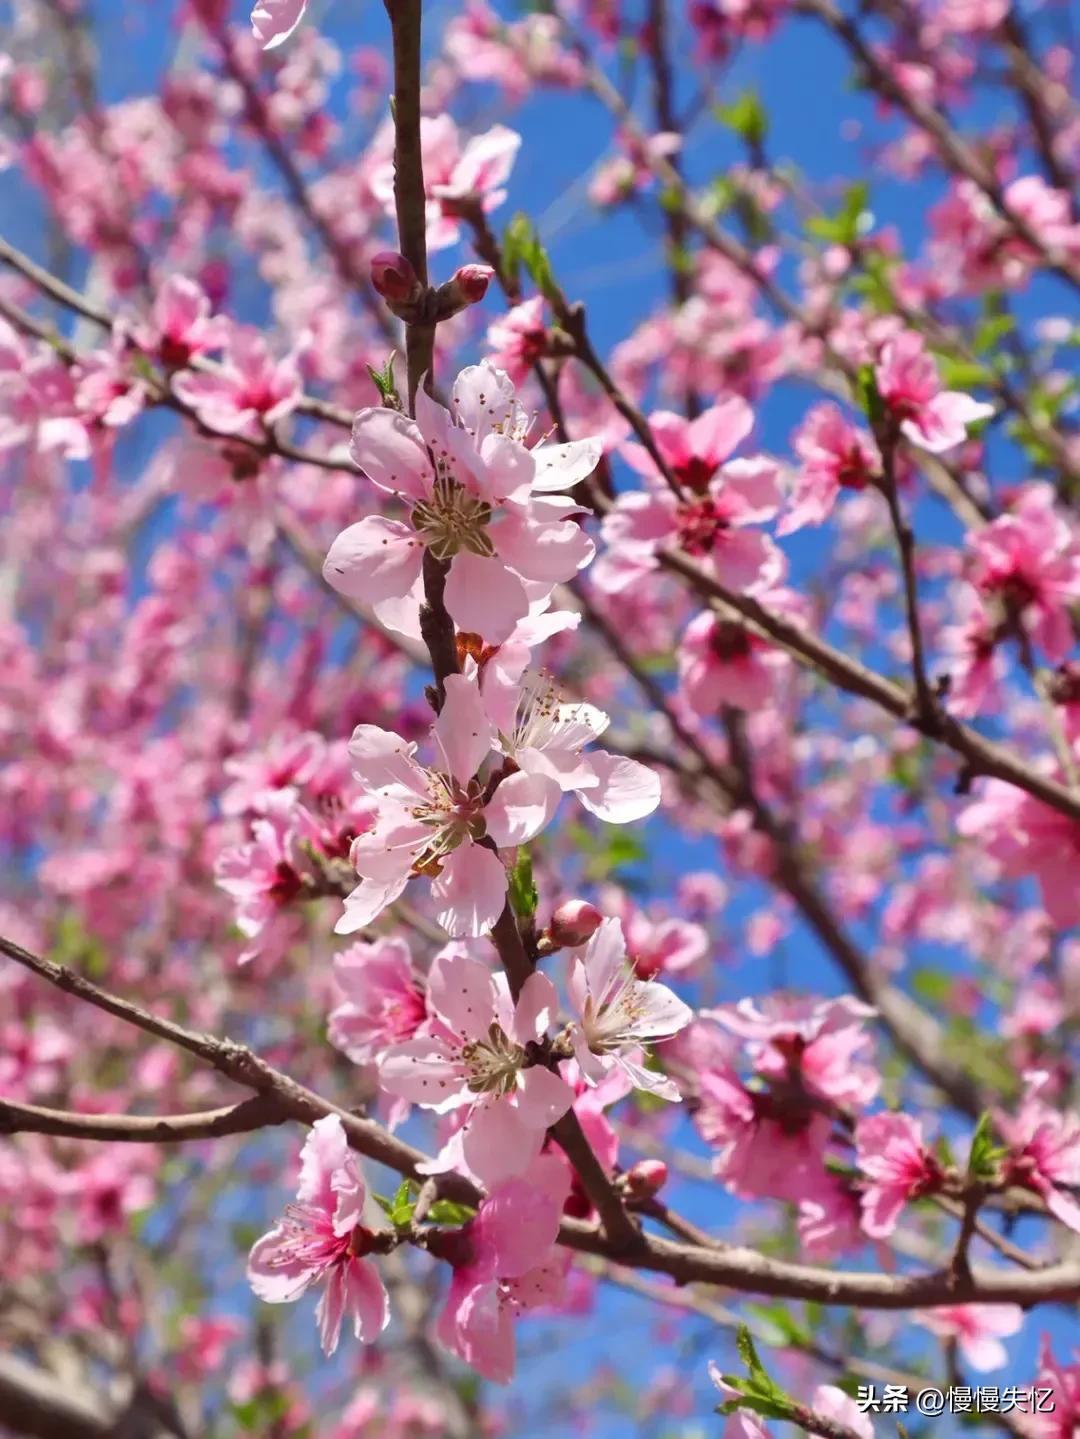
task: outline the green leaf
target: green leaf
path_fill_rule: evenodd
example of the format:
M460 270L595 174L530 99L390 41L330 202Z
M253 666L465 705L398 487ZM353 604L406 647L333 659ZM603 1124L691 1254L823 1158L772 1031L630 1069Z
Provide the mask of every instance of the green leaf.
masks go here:
M991 1115L985 1111L979 1116L971 1141L968 1162L968 1176L976 1180L991 1180L996 1177L999 1163L1006 1151L994 1144Z
M401 400L397 388L394 372L395 351L391 351L385 363L384 367L380 370L370 365L366 365L367 372L378 391L382 404L397 409L402 409Z
M883 400L877 386L876 378L873 366L867 364L860 367L857 377L857 395L861 407L873 426L884 418L885 409Z
M435 1223L445 1226L459 1226L465 1224L474 1217L475 1211L468 1206L446 1199L439 1199L433 1203L428 1211L428 1218Z
M539 291L551 301L558 293L549 257L528 217L519 211L510 221L504 233L503 256L507 271L516 279L522 266L530 276Z
M372 1196L396 1228L404 1228L410 1224L415 1206L415 1200L412 1194L413 1182L407 1179L402 1181L391 1200L377 1193Z
M758 95L753 90L747 90L728 106L715 106L714 113L716 119L751 144L759 144L766 138L768 127L767 114Z
M519 848L515 863L509 874L508 886L510 902L515 913L520 919L531 920L536 912L539 895L534 881L531 855L525 846Z
M868 209L869 185L862 180L847 188L841 207L834 216L811 216L806 223L806 230L813 236L831 244L838 244L849 248L853 247L870 226L872 217Z

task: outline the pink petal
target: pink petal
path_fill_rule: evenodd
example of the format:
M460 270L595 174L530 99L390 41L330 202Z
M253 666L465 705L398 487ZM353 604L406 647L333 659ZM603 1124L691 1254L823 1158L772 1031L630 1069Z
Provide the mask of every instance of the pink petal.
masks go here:
M355 1336L362 1342L373 1343L387 1326L390 1318L388 1296L377 1269L374 1264L354 1258L346 1267L346 1291L345 1308L352 1317Z
M386 880L363 879L346 898L343 912L334 926L334 932L338 934L349 934L367 928L405 889L409 876L408 867L404 872L395 878Z
M536 465L533 492L555 491L568 494L574 486L590 476L599 462L603 452L602 442L597 436L585 439L556 445L545 444L537 446L532 452Z
M421 1106L443 1112L472 1097L464 1086L462 1064L454 1051L442 1040L420 1037L390 1047L379 1059L378 1070L379 1085L386 1091Z
M735 397L705 411L688 426L687 447L692 454L718 465L730 455L752 430L754 421L752 409L743 398Z
M334 541L323 565L323 576L329 584L341 593L362 603L373 603L406 597L421 575L424 549L411 529L402 523L377 516L370 516L341 532Z
M521 1086L517 1092L516 1101L517 1112L530 1128L545 1130L558 1120L569 1108L573 1101L573 1091L559 1075L544 1067L537 1065L524 1070L521 1076Z
M265 51L274 49L286 41L301 23L306 9L307 0L260 0L251 13L251 25L256 39Z
M578 797L585 808L603 820L612 823L626 823L641 819L653 812L659 804L661 796L660 777L647 766L636 761L601 751L589 757L589 765L597 781L596 785L577 790Z
M491 969L481 961L462 954L442 952L433 961L429 975L428 992L429 1005L459 1036L476 1038L484 1034L495 1017L494 994Z
M399 412L380 407L362 410L355 416L349 453L354 462L375 485L391 493L399 493L417 501L430 497L433 478L431 463L421 431L413 421Z
M546 975L535 972L526 979L518 998L514 1014L514 1036L522 1045L542 1039L558 1015L558 997L554 985Z
M505 903L507 884L506 872L497 856L485 847L465 842L445 859L441 873L432 885L432 897L440 907L437 917L439 923L452 937L479 937L486 933L497 920Z
M500 849L526 843L543 830L553 816L561 797L561 787L554 779L522 771L502 780L485 808L484 815L488 835Z
M397 734L374 725L364 724L355 728L349 742L348 752L355 776L370 790L399 786L420 797L426 795L426 782L421 769L413 757L416 750L416 744L405 741Z
M453 557L445 588L446 608L460 630L479 634L491 644L499 644L509 638L518 622L529 613L529 599L521 579L509 571L501 560L462 552Z
M432 730L434 740L450 774L463 785L469 782L491 750L494 737L477 682L455 673L445 679L445 702Z
M289 1303L299 1298L317 1276L318 1271L296 1259L288 1257L292 1241L283 1229L275 1227L257 1241L250 1252L247 1269L247 1276L254 1294L266 1303Z

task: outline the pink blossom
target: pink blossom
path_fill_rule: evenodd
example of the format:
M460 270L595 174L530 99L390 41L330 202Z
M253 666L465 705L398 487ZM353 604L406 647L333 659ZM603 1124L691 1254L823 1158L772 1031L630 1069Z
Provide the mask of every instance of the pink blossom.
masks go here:
M636 1087L676 1102L682 1097L672 1080L644 1066L641 1057L643 1043L671 1038L692 1021L693 1013L668 987L657 982L638 980L627 960L626 945L618 919L606 918L589 942L580 958L575 956L570 967L568 986L571 1001L580 1021L573 1034L574 1052L586 1083L595 1084L615 1067L622 1070Z
M357 1064L370 1062L391 1045L413 1037L427 1017L425 999L415 976L410 949L403 939L381 938L370 943L358 942L333 957L334 978L344 1001L329 1015L329 1041Z
M562 902L553 913L546 932L554 946L576 948L587 942L603 922L603 916L594 906L583 900L576 899Z
M385 1051L379 1063L379 1084L390 1093L441 1114L462 1108L466 1122L460 1132L460 1153L469 1170L488 1186L524 1172L539 1152L547 1129L570 1107L574 1095L565 1082L549 1068L530 1061L525 1047L544 1037L557 1012L557 997L551 981L537 972L527 978L515 1005L511 1000L506 979L477 960L449 948L436 957L429 976L428 1008L442 1024L429 1036L418 1035Z
M214 865L217 885L239 903L235 924L250 943L240 957L241 963L250 959L259 951L256 942L278 914L299 897L305 886L305 867L300 841L317 838L317 829L307 812L286 792L267 803L265 814L253 821L251 841L221 851Z
M1053 1353L1049 1336L1044 1334L1040 1348L1038 1372L1035 1385L1050 1390L1055 1408L1032 1414L1027 1420L1030 1431L1037 1439L1074 1439L1080 1419L1080 1354L1074 1351L1072 1363L1059 1362Z
M967 837L996 860L1003 874L1012 877L1034 876L1039 882L1044 907L1055 924L1066 927L1080 922L1080 887L1074 882L1080 860L1080 824L1005 781L991 778L982 783L980 797L963 809L956 822L959 833Z
M573 793L588 811L608 823L628 823L642 819L654 811L662 798L659 778L653 770L639 762L603 751L583 752L608 728L608 715L589 703L563 703L549 677L529 671L513 688L498 682L498 673L488 671L482 684L484 705L495 734L495 745L517 768L543 786L549 819L554 813L562 793Z
M956 1342L960 1353L971 1369L984 1374L1004 1367L1008 1361L1007 1349L1000 1341L1019 1332L1023 1322L1023 1311L1018 1305L973 1303L936 1307L922 1312L918 1320L938 1336Z
M1045 1094L1048 1076L1039 1070L1025 1074L1026 1091L1016 1116L998 1115L998 1125L1008 1147L1003 1163L1005 1182L1030 1190L1040 1197L1049 1212L1075 1232L1080 1233L1080 1205L1069 1191L1080 1184L1080 1115L1051 1107Z
M830 516L841 489L862 490L880 474L880 463L876 448L869 436L852 424L835 403L826 402L811 409L793 439L793 447L801 462L791 497L791 507L781 518L777 528L779 535L792 533L809 524L818 525Z
M863 1228L872 1238L885 1238L894 1231L901 1211L908 1202L939 1190L944 1176L939 1162L924 1143L921 1125L909 1116L896 1113L881 1113L859 1120L855 1132L857 1168L866 1178L862 1196Z
M692 973L709 952L709 935L701 925L673 917L657 916L633 904L621 890L604 895L605 913L616 915L620 921L627 948L628 960L639 980L648 980L662 973L674 975Z
M1005 668L998 644L1000 630L977 591L969 586L960 586L956 602L958 623L944 627L938 639L949 677L948 700L950 710L959 717L972 717L991 708L997 701L1000 682Z
M547 330L543 320L544 298L538 295L513 307L491 325L487 332L487 342L491 350L490 363L504 370L515 384L521 384L531 370L534 364L547 354L548 348Z
M874 1439L873 1425L868 1413L860 1409L855 1399L837 1386L824 1384L815 1389L810 1406L813 1413L835 1422L862 1439Z
M295 31L302 21L307 5L307 0L259 0L251 13L251 25L256 39L264 50L274 49L284 43Z
M372 515L342 532L333 543L323 568L327 581L342 592L374 607L376 614L401 629L405 610L418 611L424 549L449 564L444 603L458 628L496 644L509 638L534 601L547 597L556 583L570 580L593 555L593 544L571 517L577 510L571 499L554 491L569 489L593 470L601 450L594 440L527 448L523 442L529 426L508 376L486 363L463 370L454 383L451 415L422 391L418 392L416 422L391 409L364 409L355 418L351 454L373 484L410 504L409 523Z
M362 1225L365 1186L357 1163L350 1150L340 1117L330 1114L316 1121L303 1147L297 1198L276 1225L253 1246L248 1263L248 1279L256 1296L268 1303L292 1303L314 1285L326 1285L316 1311L323 1353L329 1355L336 1351L343 1319L350 1316L357 1339L372 1343L389 1323L388 1297L376 1267L362 1257L371 1251L372 1232Z
M1069 607L1080 598L1080 546L1075 529L1057 508L1053 486L1039 483L1023 487L1008 513L997 518L973 535L969 541L972 558L968 577L987 605L1001 608L1003 623L1018 619L1031 639L1042 647L1048 659L1057 665L1067 658L1074 642Z
M680 684L692 709L704 717L717 717L725 705L750 710L762 709L773 702L779 677L790 668L790 659L784 651L754 633L739 621L724 618L707 609L693 619L684 632L678 651L678 665Z
M450 935L480 936L496 922L505 901L507 878L503 864L484 838L503 848L527 842L541 830L551 815L546 782L522 772L503 778L489 798L476 773L492 749L493 734L475 684L459 674L447 678L445 703L430 733L440 758L435 768L424 768L414 758L418 746L373 725L358 725L348 746L355 776L374 808L372 826L355 838L349 855L361 881L347 898L335 931L349 934L368 925L403 892L410 878L422 874L432 876L432 894L439 907L439 922Z
M622 153L599 165L589 185L589 198L598 206L610 206L624 200L652 183L656 164L676 153L682 145L682 135L669 131L641 137L635 130L621 129L617 132L616 139Z
M498 208L506 198L506 185L522 140L518 133L500 124L463 142L458 126L448 114L421 118L421 143L427 203L427 242L429 249L442 249L460 239L459 202L479 201L485 213ZM371 176L372 193L393 214L393 160L389 154ZM388 151L389 132L382 132Z
M133 329L133 337L140 347L170 368L180 369L188 365L192 358L223 347L229 337L229 323L223 316L212 316L211 302L200 284L184 275L172 274L167 277L155 296L150 318L146 323Z
M201 422L216 433L258 438L265 426L274 424L293 410L301 395L300 375L294 357L275 359L262 336L256 331L240 327L233 327L222 363L213 371L183 371L173 379L173 390L181 400L192 408Z
M780 504L777 465L765 458L724 461L752 428L753 417L744 400L732 399L705 412L691 423L667 411L652 414L649 423L658 451L687 496L679 499L657 476L655 464L641 445L624 445L625 458L649 480L649 489L621 494L603 522L601 532L608 548L593 578L608 593L619 593L656 566L655 550L668 544L705 563L729 587L740 590L767 587L777 581L785 570L783 556L767 536L747 531L745 527L774 517Z
M963 443L966 437L967 426L993 414L993 407L961 393L942 389L935 361L926 350L923 337L912 331L904 331L884 345L875 373L878 390L893 419L905 436L915 444L934 454L943 453Z
M222 813L230 816L263 811L274 795L287 795L298 799L300 788L315 774L317 767L325 760L326 746L322 736L310 731L294 735L278 734L271 738L265 749L235 755L224 762L223 771L233 780L221 798Z
M695 1122L703 1138L721 1150L713 1159L713 1170L737 1196L782 1198L797 1203L818 1192L825 1183L824 1157L831 1130L829 1119L822 1113L773 1101L767 1093L747 1089L729 1065L715 1059L697 1075L699 1091Z
M838 1105L866 1106L876 1095L881 1081L863 1053L872 1047L872 1038L864 1023L877 1014L873 1008L850 996L822 1001L780 996L767 998L760 1007L753 999L741 999L736 1005L701 1011L703 1017L713 1020L743 1040L753 1068L769 1080L786 1084L799 1080L810 1091Z
M491 1382L506 1383L512 1379L515 1365L514 1323L521 1313L560 1301L570 1257L566 1252L554 1247L570 1182L565 1167L551 1156L539 1156L525 1177L511 1179L497 1186L459 1237L468 1259L455 1267L450 1288L436 1331L440 1343Z

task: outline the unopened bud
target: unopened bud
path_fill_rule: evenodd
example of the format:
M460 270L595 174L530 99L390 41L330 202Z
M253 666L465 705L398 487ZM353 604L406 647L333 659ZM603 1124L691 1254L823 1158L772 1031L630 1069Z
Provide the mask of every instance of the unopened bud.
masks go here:
M566 901L557 908L552 916L548 932L554 947L576 947L587 943L603 921L603 915L591 904L584 900L577 899Z
M459 268L450 279L437 290L437 316L441 321L483 299L494 274L493 267L483 264L468 264Z
M658 1194L667 1182L668 1170L665 1163L658 1159L644 1159L636 1162L622 1177L622 1184L628 1196L639 1200L651 1198Z
M395 251L380 251L371 259L371 277L373 286L377 292L392 305L416 303L422 292L422 287L411 264L405 256Z

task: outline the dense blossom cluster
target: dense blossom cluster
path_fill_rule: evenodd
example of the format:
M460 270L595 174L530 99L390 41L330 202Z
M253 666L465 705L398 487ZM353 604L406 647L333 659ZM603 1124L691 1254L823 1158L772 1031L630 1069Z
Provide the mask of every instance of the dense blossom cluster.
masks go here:
M1054 1392L1055 1408L1017 1423L1025 1439L1060 1439L1080 1424L1080 1369L1057 1314L1080 1293L1080 1125L1074 1071L1080 984L1080 581L1075 296L1080 283L1077 110L1057 11L998 0L562 2L528 13L468 0L437 20L416 0L354 16L295 0L176 0L158 92L120 98L83 5L20 3L0 65L0 190L14 198L0 244L0 1230L10 1257L0 1302L0 1425L48 1400L29 1432L271 1434L281 1439L494 1439L511 1425L474 1379L530 1391L540 1334L579 1351L544 1419L585 1433L603 1406L621 1430L695 1435L718 1403L726 1439L767 1439L773 1421L844 1439L883 1431L850 1397L879 1349L951 1384L1005 1369ZM852 61L866 91L840 132L868 181L798 170L755 93L729 97L730 61L760 53L783 67L811 34ZM581 119L582 177L534 222L517 208L538 183L537 111ZM633 1373L608 1372L606 1286L648 1305L648 1343L632 1333ZM639 286L622 238L640 221L663 284ZM697 1326L724 1363L689 1362L672 1342ZM317 1349L347 1365L304 1381Z

